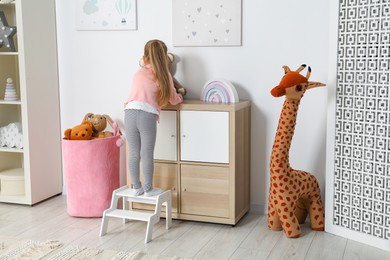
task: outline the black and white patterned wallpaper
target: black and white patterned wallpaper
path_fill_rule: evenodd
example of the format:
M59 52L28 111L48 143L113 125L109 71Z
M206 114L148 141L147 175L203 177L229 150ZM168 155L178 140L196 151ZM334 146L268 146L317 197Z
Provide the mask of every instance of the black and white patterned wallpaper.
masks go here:
M390 0L341 0L340 4L338 40L338 73L336 97L336 122L334 179L333 224L383 239L390 239L390 80Z

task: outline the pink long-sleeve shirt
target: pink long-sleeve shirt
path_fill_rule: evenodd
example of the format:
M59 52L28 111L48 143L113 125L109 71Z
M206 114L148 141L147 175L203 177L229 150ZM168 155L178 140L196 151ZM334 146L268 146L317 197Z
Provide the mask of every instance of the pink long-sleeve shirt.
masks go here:
M157 113L161 111L161 108L158 104L158 97L159 87L155 81L152 69L150 63L138 70L134 76L132 84L132 88L129 96L125 104L127 104L134 101L144 103L151 106L156 109ZM183 101L183 97L176 92L171 74L169 74L170 88L170 96L169 103L173 105L179 104Z

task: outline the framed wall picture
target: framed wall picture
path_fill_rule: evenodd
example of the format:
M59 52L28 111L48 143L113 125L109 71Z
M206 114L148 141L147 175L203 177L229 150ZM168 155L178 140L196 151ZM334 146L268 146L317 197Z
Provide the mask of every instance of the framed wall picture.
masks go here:
M221 0L217 1L203 0L172 0L173 12L173 46L241 46L242 0Z
M76 29L79 30L137 30L136 4L136 0L76 0L75 4L76 10Z

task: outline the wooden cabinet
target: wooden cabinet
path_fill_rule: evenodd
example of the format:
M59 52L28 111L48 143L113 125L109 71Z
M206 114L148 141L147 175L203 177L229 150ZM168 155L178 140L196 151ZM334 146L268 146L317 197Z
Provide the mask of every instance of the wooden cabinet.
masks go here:
M0 186L0 202L5 202L32 205L62 192L61 139L59 100L56 39L55 5L53 0L41 0L37 1L25 0L17 0L7 4L0 2L0 11L4 13L9 26L16 26L17 31L14 39L16 50L12 51L4 46L0 47L0 127L5 127L12 123L19 122L22 130L21 141L18 146L10 145L0 145L0 179L2 174L8 174L7 179L19 181L15 185L22 185L23 193L10 195L4 185L13 185L3 178L2 182L3 190ZM4 96L7 78L12 78L18 95L21 99L14 101L5 100Z
M222 166L208 166L183 164L181 167L181 213L186 214L227 218L229 217L229 168Z
M232 104L216 104L208 103L198 100L185 100L182 104L168 107L161 113L155 152L155 166L154 185L165 190L170 189L173 193L173 217L177 219L209 222L235 225L249 209L250 143L250 101L244 101ZM135 204L131 207L141 210L152 210L146 205ZM172 153L173 146L176 150Z

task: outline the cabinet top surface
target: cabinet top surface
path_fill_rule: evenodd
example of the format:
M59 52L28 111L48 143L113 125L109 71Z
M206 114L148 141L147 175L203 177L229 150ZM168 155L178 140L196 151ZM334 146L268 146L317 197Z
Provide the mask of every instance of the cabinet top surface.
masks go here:
M206 102L201 100L189 99L185 99L182 104L174 105L170 105L163 109L168 110L200 110L221 111L236 111L250 106L250 101L244 100L234 103L214 103Z

